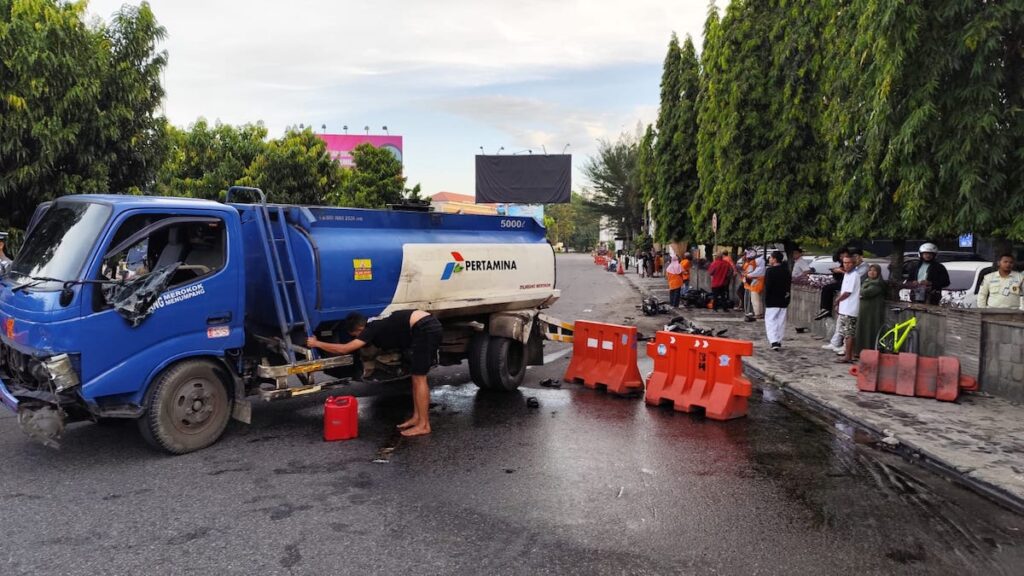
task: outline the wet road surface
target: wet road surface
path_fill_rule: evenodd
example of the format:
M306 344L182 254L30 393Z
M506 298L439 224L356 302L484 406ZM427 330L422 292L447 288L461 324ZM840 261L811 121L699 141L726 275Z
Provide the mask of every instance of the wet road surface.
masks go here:
M338 443L321 442L323 397L255 406L253 425L232 424L223 440L205 451L178 457L162 456L147 449L131 425L76 425L69 428L63 450L56 452L25 440L7 413L0 417L0 574L380 574L406 572L427 574L1024 574L1024 519L913 464L879 450L854 429L784 405L776 393L754 394L748 418L723 424L566 384L559 389L540 388L540 379L560 376L568 361L561 356L542 368L532 368L520 394L480 394L462 368L447 368L432 376L432 437L402 439L393 429L408 413L405 386L389 386L383 395L360 398L360 438ZM630 317L650 334L655 324L634 310L639 297L625 284L578 256L559 257L559 286L564 292L552 315L620 322ZM560 348L549 345L546 353L555 358Z

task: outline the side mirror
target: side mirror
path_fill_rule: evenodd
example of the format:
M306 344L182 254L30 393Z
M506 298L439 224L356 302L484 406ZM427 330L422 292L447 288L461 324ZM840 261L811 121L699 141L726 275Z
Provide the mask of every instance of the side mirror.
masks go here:
M74 296L74 292L70 286L66 286L60 291L59 304L63 307L67 307L71 302Z

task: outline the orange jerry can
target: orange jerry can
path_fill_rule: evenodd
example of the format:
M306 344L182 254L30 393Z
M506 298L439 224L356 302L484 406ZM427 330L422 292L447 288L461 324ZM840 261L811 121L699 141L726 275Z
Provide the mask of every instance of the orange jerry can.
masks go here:
M358 402L355 396L340 396L338 397L330 397L325 400L324 413L324 441L346 440L358 437Z

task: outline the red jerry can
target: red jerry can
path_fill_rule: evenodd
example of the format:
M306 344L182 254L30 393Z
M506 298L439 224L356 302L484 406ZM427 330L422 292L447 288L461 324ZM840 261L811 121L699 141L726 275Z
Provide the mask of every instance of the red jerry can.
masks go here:
M340 396L326 398L324 409L324 441L346 440L358 437L358 400L353 396Z

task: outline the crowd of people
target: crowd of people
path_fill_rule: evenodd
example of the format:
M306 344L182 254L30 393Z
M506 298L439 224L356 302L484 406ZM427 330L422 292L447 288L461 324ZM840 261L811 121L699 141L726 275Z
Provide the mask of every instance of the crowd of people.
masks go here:
M878 336L885 322L887 287L880 265L865 263L861 249L851 247L841 249L833 258L840 265L832 270L833 282L821 290L820 310L815 319L820 320L836 314L836 327L831 340L822 347L839 355L838 363L851 363L857 360L862 350L876 348ZM947 268L937 260L938 248L934 243L925 243L919 247L919 256L907 269L904 285L909 289L911 302L937 305L942 300L942 290L951 285ZM998 269L982 278L976 305L980 308L1008 308L1024 310L1024 300L1020 297L1024 289L1024 275L1014 271L1015 259L1010 253L1000 256Z
M811 271L802 249L796 246L789 261L780 250L769 252L767 260L753 248L743 251L737 264L728 250L717 252L707 267L711 290L710 308L715 311L745 310L747 321L764 321L766 337L772 350L782 349L793 280L808 277ZM814 320L835 316L836 323L830 341L821 347L838 355L837 363L853 363L863 349L876 349L878 335L885 323L889 288L880 265L866 262L862 250L855 246L841 248L833 255L832 282L821 289L820 309ZM677 258L674 254L638 250L633 257L640 276L656 277L664 275L669 287L669 306L678 307L691 285L691 276L696 267L703 267L704 262L688 251ZM942 297L942 291L950 285L949 272L937 259L938 247L930 242L919 246L919 257L905 268L903 286L909 290L911 302L938 305ZM1024 311L1024 273L1015 270L1016 263L1012 254L1003 254L998 262L998 268L982 278L977 299L978 308L1012 308ZM670 263L661 271L665 257Z

